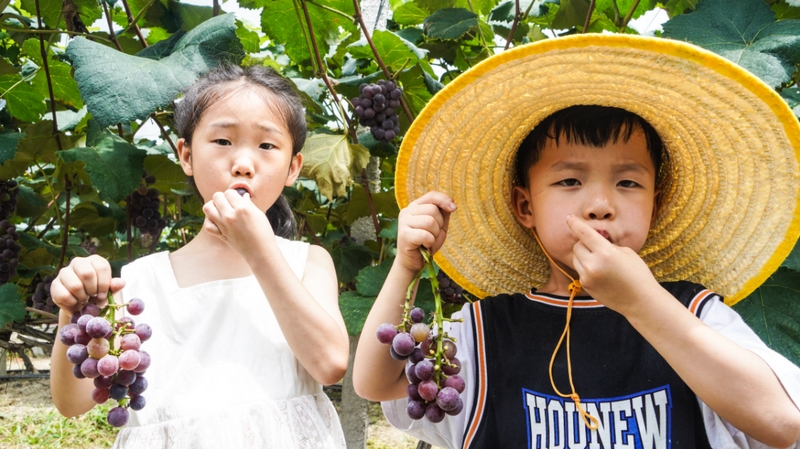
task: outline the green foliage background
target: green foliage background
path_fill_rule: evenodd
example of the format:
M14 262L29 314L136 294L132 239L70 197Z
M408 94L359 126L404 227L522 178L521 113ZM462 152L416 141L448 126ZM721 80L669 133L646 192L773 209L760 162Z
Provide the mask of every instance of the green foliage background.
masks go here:
M195 78L224 62L272 66L293 81L304 99L310 131L302 179L285 191L298 218L303 239L324 246L333 256L341 285L340 303L350 334L358 334L393 259L398 211L393 190L395 156L403 135L390 144L376 142L366 130L356 127L349 99L357 97L359 84L392 77L404 88L401 133L437 91L474 64L509 47L579 32L637 33L628 22L658 7L670 14L661 37L691 41L740 64L774 87L800 117L800 0L388 0L392 13L386 30L375 30L363 22L358 0L239 0L240 7L261 11L260 27L253 29L215 6L196 6L169 0L0 0L0 179L16 178L21 185L15 223L21 236L19 276L0 288L0 327L24 333L31 325L53 322L53 318L26 306L36 283L46 275L53 275L74 256L86 256L93 247L117 269L134 258L156 251L176 249L194 236L202 222L201 204L191 193L173 154L172 102ZM800 364L800 254L794 254L763 286L735 307L770 346ZM168 225L157 240L140 236L129 224L126 199L141 181L142 168L155 175ZM162 132L155 138L140 133L147 121L155 122ZM427 282L418 303L432 309ZM98 30L97 20L109 24L113 32Z

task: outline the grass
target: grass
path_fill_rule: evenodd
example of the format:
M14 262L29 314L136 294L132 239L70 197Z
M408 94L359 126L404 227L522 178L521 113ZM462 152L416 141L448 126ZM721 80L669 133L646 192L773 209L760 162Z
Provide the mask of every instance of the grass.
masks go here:
M35 448L40 449L73 448L93 449L102 448L110 448L113 443L118 430L111 428L105 421L110 405L102 405L81 416L73 418L65 418L53 407L39 408L31 407L23 414L6 414L0 411L0 448L9 449L20 449Z

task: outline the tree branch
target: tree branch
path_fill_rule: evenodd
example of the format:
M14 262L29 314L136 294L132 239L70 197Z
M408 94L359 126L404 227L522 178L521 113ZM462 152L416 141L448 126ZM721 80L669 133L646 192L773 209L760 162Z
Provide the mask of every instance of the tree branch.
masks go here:
M127 16L128 22L128 28L133 27L139 39L143 46L147 49L148 45L138 25L134 20L127 0L121 0Z
M591 0L588 11L583 28L582 33L586 33L590 24L592 15L596 5L596 0Z
M63 150L59 134L56 115L56 106L50 73L49 66L47 49L45 48L43 36L39 33L38 38L40 46L40 51L46 76L50 102L50 107L52 114L53 132L53 136L56 142L57 150L62 151ZM39 0L35 0L36 14L37 12L38 27L42 29L42 24Z

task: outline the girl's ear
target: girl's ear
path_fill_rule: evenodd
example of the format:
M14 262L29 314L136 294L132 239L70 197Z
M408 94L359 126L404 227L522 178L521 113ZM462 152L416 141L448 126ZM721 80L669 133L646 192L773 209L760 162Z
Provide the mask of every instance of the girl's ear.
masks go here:
M184 138L180 138L177 142L176 147L180 163L184 172L188 176L193 176L192 164L191 155L191 150L189 146L186 142Z
M289 169L288 175L285 184L287 186L291 186L295 181L298 177L302 169L303 157L303 153L298 153L292 157L292 160L290 164Z
M519 186L514 186L512 193L512 203L514 215L520 224L529 229L533 229L535 226L535 216L530 198L530 194L529 190Z

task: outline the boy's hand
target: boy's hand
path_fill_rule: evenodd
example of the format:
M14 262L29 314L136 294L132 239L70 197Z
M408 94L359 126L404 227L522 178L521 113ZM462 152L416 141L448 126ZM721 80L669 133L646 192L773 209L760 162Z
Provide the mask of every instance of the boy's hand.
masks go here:
M613 310L626 315L626 307L637 303L640 299L648 297L649 292L660 287L645 263L632 249L615 245L607 240L587 224L577 217L569 215L566 222L578 239L573 248L573 266L580 278L581 285L592 297Z
M233 249L243 256L247 256L250 251L255 249L259 246L254 244L254 239L264 235L274 235L270 223L265 214L252 202L248 193L242 196L235 190L230 189L223 192L218 192L213 195L211 200L204 204L203 211L206 217L203 225L203 229L223 240Z
M396 262L415 274L426 264L419 251L419 247L425 247L433 254L441 247L445 239L450 215L456 208L452 198L444 193L432 191L412 202L400 212L399 218Z
M68 266L62 268L51 284L50 292L54 303L68 315L80 310L90 301L97 303L101 307L107 303L107 294L110 289L115 294L124 287L125 283L121 278L112 278L111 267L107 260L97 255L92 255L88 257L81 257L73 259Z

